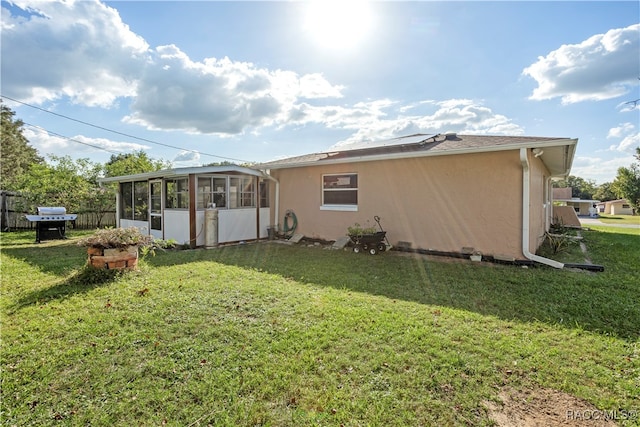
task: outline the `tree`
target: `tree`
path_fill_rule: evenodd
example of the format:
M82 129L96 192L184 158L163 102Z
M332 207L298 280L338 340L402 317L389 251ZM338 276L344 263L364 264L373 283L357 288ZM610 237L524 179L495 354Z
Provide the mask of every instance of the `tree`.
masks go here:
M61 157L51 156L51 163L40 163L32 165L28 172L22 175L18 181L23 197L23 211L35 211L37 206L64 206L69 212L80 212L83 207L83 203L97 186L97 177L101 170L101 165L91 163L88 159L73 160L68 156Z
M593 196L597 200L602 201L606 201L613 200L617 198L617 196L613 190L611 182L606 182L598 186Z
M32 165L41 165L45 160L37 154L37 150L28 144L28 139L22 134L23 121L14 119L15 112L0 102L1 114L1 139L0 162L0 189L7 190L20 190L18 183L21 176L27 172Z
M131 153L112 155L109 160L104 166L104 173L106 177L110 177L128 175L155 171L171 167L171 163L161 160L156 160L148 157L147 153L141 150Z
M619 198L626 199L633 207L636 213L640 211L640 147L637 147L635 157L638 161L631 164L629 168L621 167L618 170L617 176L612 185L613 190Z
M571 175L565 180L563 180L553 183L553 186L559 188L572 187L572 197L576 197L585 200L589 200L593 199L593 195L596 191L595 181L591 180L586 180L582 178L575 176Z

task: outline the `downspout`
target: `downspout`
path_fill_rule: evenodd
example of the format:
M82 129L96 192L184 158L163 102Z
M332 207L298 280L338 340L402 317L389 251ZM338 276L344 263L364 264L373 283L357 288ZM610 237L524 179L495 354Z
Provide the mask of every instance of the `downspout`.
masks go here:
M551 178L547 176L544 181L545 183L545 188L544 192L545 196L545 208L544 212L545 216L545 231L549 231L551 223L551 218L553 214L553 203L552 199Z
M120 192L121 188L120 182L116 182L115 201L115 218L116 228L120 228L121 226L121 219L120 221L121 215L121 196ZM103 182L99 181L99 187L104 188Z
M261 197L260 192L260 178L257 176L255 176L255 195L257 200L256 201L256 241L258 242L260 239L260 207L261 209L260 202Z
M520 159L523 170L523 183L522 206L523 223L522 224L522 251L524 256L529 260L547 265L556 268L560 269L564 268L564 264L554 260L536 255L529 251L529 238L530 216L529 208L530 204L530 173L528 157L528 152L526 148L520 148Z
M272 176L271 177L270 171L263 171L266 177L272 181L274 181L276 185L275 192L275 211L274 209L275 217L275 224L277 228L279 225L278 220L279 222L279 216L280 188L280 184L278 180Z

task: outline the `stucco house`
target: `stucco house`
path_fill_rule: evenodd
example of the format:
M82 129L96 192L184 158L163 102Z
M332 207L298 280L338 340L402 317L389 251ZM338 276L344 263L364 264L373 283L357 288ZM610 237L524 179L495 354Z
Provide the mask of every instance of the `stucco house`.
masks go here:
M472 250L501 259L534 261L561 268L563 264L535 255L553 219L551 179L567 177L572 165L577 139L548 137L418 134L384 141L272 161L251 167L217 166L171 169L149 173L101 179L102 183L118 183L117 225L121 227L135 226L158 238L176 240L194 247L268 238L270 228L282 230L286 212L293 212L297 220L297 233L313 238L331 241L345 236L348 227L356 223L375 225L372 218L379 216L392 246L400 243L411 248L456 253Z
M613 200L599 203L597 206L598 212L607 214L616 215L633 215L633 208L626 199L616 199L618 200Z
M594 206L601 202L599 200L581 199L577 197L572 197L572 187L565 187L563 188L553 188L553 201L556 206L568 206L574 209L576 215L583 216L589 216L593 213Z
M273 207L270 220L274 225L282 221L276 212L294 211L297 218L297 232L313 238L332 240L345 235L348 226L358 223L362 224L376 216L380 217L391 243L410 244L412 248L459 253L470 248L486 255L517 260L531 260L562 268L561 263L534 255L553 219L551 178L563 178L569 175L578 139L543 137L466 135L446 134L428 135L420 134L393 139L354 149L341 149L278 160L256 166L279 183L272 190Z

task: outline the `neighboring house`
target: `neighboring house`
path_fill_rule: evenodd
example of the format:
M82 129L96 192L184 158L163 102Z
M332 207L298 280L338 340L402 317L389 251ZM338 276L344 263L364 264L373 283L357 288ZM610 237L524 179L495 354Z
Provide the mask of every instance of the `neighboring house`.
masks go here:
M577 215L582 216L591 216L593 212L594 206L601 202L598 200L589 200L572 197L572 187L565 187L563 188L553 188L553 199L554 205L561 206L568 206L574 209Z
M620 199L616 200L601 202L597 206L598 212L607 214L616 215L633 215L634 213L633 209L626 199Z
M349 226L355 223L375 225L373 218L378 215L392 245L410 244L412 248L459 253L473 249L484 254L519 260L529 259L561 268L563 264L534 255L553 219L551 179L569 176L578 139L544 137L445 135L438 134L401 137L356 149L338 149L265 163L257 166L279 182L273 196L272 224L282 220L275 212L293 211L298 219L297 232L313 238L334 240L345 235Z
M101 183L118 183L117 204L117 227L136 227L159 239L173 239L194 248L198 246L213 246L220 243L266 238L270 213L268 196L270 178L258 170L236 166L213 166L209 167L183 168L101 179Z

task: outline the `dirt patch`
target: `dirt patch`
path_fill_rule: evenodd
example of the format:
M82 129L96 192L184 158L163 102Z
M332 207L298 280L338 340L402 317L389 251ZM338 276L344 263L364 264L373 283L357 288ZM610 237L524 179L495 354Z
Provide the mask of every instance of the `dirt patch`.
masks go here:
M591 404L568 394L553 390L545 389L522 391L509 388L502 390L498 396L501 403L493 402L486 402L489 417L500 427L526 427L587 426L591 427L600 426L611 427L619 425L613 420L619 415L614 412L599 410Z

